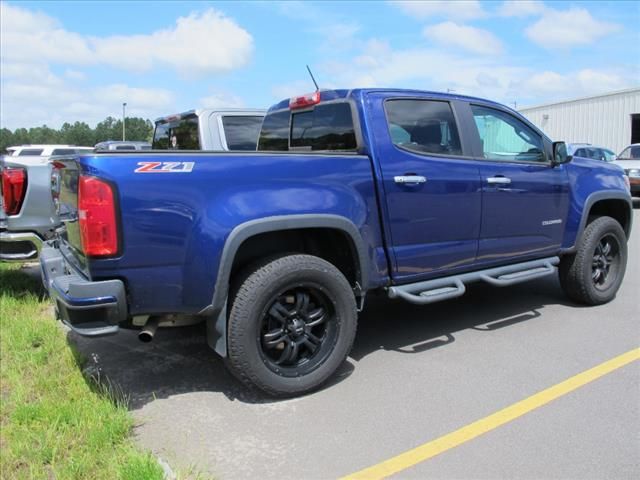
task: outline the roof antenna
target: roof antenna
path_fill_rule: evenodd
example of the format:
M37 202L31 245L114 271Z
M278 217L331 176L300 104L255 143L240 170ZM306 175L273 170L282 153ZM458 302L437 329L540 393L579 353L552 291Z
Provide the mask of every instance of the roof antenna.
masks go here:
M320 89L313 75L309 66L310 65L306 65L306 67L311 78L316 88L316 91L319 91Z

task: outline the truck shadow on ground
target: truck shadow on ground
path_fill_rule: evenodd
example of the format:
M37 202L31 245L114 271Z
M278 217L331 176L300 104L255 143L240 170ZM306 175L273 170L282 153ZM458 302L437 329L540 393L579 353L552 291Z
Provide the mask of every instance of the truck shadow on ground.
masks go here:
M380 349L412 354L428 355L429 349L442 348L456 341L455 332L471 329L491 335L495 330L511 327L518 323L535 321L544 315L544 306L551 304L569 304L562 293L557 278L552 277L502 289L483 284L471 285L466 295L458 299L426 306L416 306L379 295L369 297L364 312L360 315L358 333L351 355L324 389L342 381L357 367L354 363ZM174 329L160 329L152 343L144 344L138 341L136 331L123 330L114 336L91 339L80 337L69 331L68 339L80 352L85 359L83 367L90 376L104 379L126 398L130 409L137 409L154 400L195 392L223 393L229 400L250 403L269 403L278 401L244 386L227 371L222 360L207 345L205 339L205 325L200 325Z

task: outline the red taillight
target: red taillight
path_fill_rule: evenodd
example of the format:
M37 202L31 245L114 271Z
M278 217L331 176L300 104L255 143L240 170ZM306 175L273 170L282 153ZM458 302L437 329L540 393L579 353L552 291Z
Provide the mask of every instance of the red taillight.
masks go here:
M317 91L312 93L297 97L292 97L289 102L289 108L292 109L304 108L310 106L320 103L320 93L321 92Z
M95 177L80 176L78 190L78 213L82 247L85 254L89 256L111 256L118 253L118 234L115 210L114 194L111 185Z
M2 185L3 207L7 215L14 215L18 214L22 205L27 189L27 177L26 170L22 168L5 167L2 171Z

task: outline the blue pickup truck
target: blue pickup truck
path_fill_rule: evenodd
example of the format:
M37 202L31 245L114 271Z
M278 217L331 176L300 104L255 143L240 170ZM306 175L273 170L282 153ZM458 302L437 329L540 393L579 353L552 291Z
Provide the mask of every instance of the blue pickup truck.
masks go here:
M42 276L61 320L79 334L90 336L113 334L120 328L138 328L141 340L149 342L157 328L207 322L207 341L239 379L274 396L292 396L316 389L332 375L348 355L356 332L357 312L362 309L367 293L375 290L420 305L461 296L471 281L504 286L559 273L562 288L573 301L596 306L615 297L625 272L633 212L628 181L620 169L602 162L567 156L565 143L554 143L518 113L502 105L478 98L413 90L357 89L321 91L279 102L266 113L256 152L149 152L88 154L58 162L52 181L52 195L67 228L41 252Z

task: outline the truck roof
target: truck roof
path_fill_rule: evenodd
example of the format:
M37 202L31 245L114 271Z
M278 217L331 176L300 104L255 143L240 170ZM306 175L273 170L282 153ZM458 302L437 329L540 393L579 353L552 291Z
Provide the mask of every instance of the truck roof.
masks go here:
M398 94L409 94L413 93L422 95L427 94L436 98L449 99L457 99L469 101L480 101L484 103L499 105L503 107L505 106L487 99L453 93L448 93L432 91L413 89L387 88L358 88L356 89L334 89L320 90L321 97L321 101L337 100L343 98L356 97L370 93L388 93L389 95ZM290 99L285 99L269 108L269 112L282 109L288 109L289 105Z
M157 123L163 121L171 121L180 118L192 115L201 116L204 114L219 113L243 114L252 115L263 115L268 111L264 109L230 108L203 108L201 109L195 109L183 112L156 118L153 123Z

